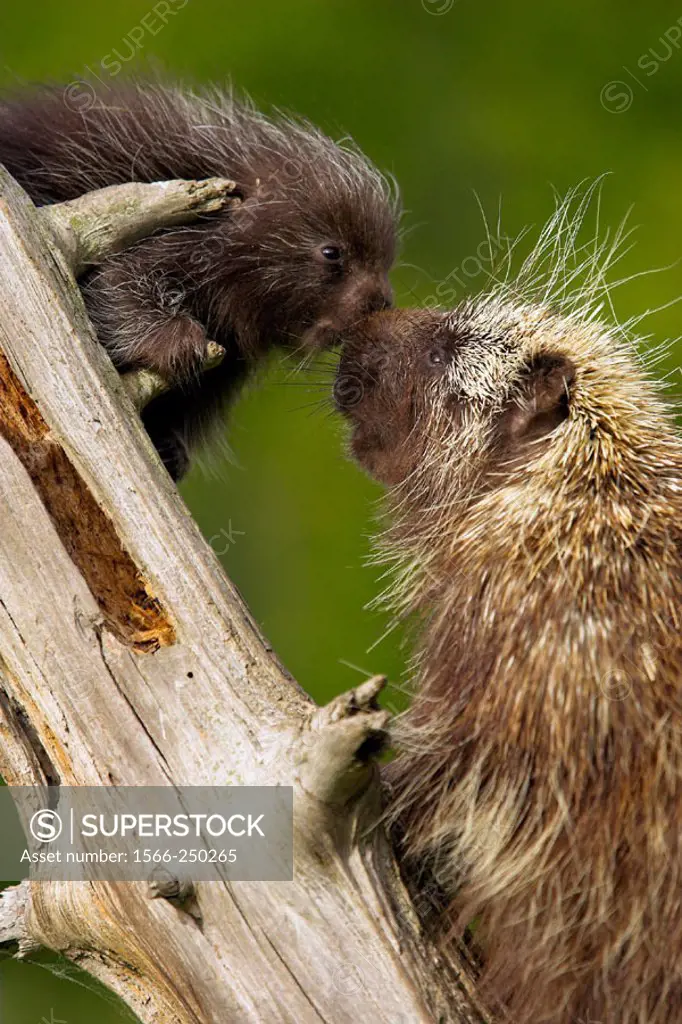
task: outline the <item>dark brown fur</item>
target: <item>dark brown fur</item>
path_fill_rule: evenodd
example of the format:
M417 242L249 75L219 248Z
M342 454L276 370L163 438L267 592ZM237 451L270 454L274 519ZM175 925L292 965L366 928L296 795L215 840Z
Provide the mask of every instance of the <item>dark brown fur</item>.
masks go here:
M399 609L428 611L417 660L418 690L412 707L398 728L399 757L391 767L392 809L411 870L428 867L453 902L442 924L444 940L460 934L474 920L485 963L481 984L517 1024L679 1024L682 1020L682 645L682 441L650 378L627 343L588 316L555 314L504 290L447 313L419 311L377 314L348 337L336 386L337 403L353 422L352 454L389 487L389 526L380 548L397 570L392 600Z
M91 189L127 182L223 176L237 181L243 201L238 208L194 226L163 231L110 260L90 275L84 286L86 305L99 337L121 370L146 365L173 379L177 387L149 407L144 419L155 443L175 477L187 467L187 451L260 358L275 345L312 351L335 341L340 331L368 312L390 305L391 293L387 275L394 257L397 207L386 181L357 151L338 146L311 125L279 116L269 118L218 89L198 94L154 84L118 83L100 90L84 108L70 89L40 88L0 101L0 160L39 205L71 199ZM224 363L200 379L196 376L208 339L228 349ZM325 259L324 248L339 248L340 260Z

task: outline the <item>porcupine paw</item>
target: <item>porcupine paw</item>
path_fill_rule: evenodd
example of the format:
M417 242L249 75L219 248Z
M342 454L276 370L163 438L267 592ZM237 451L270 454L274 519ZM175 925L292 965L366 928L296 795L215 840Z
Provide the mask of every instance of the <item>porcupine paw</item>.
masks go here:
M164 322L148 333L138 348L137 359L139 364L158 373L172 383L198 377L207 357L208 338L201 324L184 314L179 314Z

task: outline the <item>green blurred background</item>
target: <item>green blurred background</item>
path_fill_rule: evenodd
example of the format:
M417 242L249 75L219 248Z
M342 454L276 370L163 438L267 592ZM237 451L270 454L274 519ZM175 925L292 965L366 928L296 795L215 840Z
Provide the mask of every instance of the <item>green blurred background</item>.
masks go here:
M135 55L197 80L232 80L263 105L274 104L306 115L336 136L351 134L378 164L396 175L403 193L408 231L394 282L400 304L424 303L439 282L475 253L485 233L473 190L492 221L502 197L503 229L508 236L545 219L552 209L551 185L563 192L583 179L614 171L604 188L603 219L615 225L633 203L637 245L622 262L623 275L675 263L682 254L682 223L680 102L682 98L682 11L661 0L637 8L606 0L550 6L538 0L510 4L504 0L262 0L249 4L208 0L169 0L174 11L163 25L149 0L119 0L116 5L95 5L85 0L35 0L29 5L3 0L0 16L0 84L50 78L66 82L106 74L100 66ZM315 407L323 393L313 387L315 372L293 384L291 367L276 359L230 417L229 453L220 450L202 462L182 488L192 511L285 663L316 699L323 701L372 672L386 672L395 685L387 697L391 706L402 706L405 654L395 633L377 644L386 622L363 607L378 591L377 570L365 566L378 489L343 458L343 430L329 411ZM86 977L59 978L51 961L37 963L0 962L0 1014L3 1024L107 1024L124 1019L121 1009L95 993ZM679 294L679 266L663 273L638 279L616 293L616 306L622 318L669 302ZM646 326L657 341L678 334L682 309L673 307L651 317ZM660 372L677 371L679 352L674 349ZM458 277L473 289L482 281L467 277L472 261Z

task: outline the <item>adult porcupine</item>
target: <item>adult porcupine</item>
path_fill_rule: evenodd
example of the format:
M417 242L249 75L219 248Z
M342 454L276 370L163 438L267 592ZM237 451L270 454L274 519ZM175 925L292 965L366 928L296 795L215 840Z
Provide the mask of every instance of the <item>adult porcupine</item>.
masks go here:
M109 261L91 274L84 287L86 305L99 337L120 369L147 366L176 381L177 387L146 410L145 423L167 466L177 478L186 467L188 449L261 356L275 345L313 350L334 341L339 331L362 315L390 304L391 293L387 275L394 257L398 203L385 179L357 150L339 146L308 123L281 116L265 117L248 104L216 89L197 94L175 87L129 81L77 96L67 89L40 88L0 101L0 160L39 205L71 199L91 189L132 181L221 176L237 181L243 201L238 208L194 226L164 230ZM198 379L196 372L210 338L228 350L223 365Z
M669 1024L682 1021L682 644L679 618L682 599L682 441L653 382L626 337L601 323L591 303L551 302L554 285L573 275L559 262L550 274L548 293L525 285L539 270L530 263L518 284L501 287L450 312L400 311L375 314L351 336L343 350L336 401L353 422L353 455L389 486L391 523L383 541L386 556L398 563L397 598L402 607L430 610L417 661L418 693L398 732L399 756L392 767L393 806L408 864L429 866L452 901L446 924L451 936L475 919L484 959L483 989L503 1003L516 1024ZM541 254L567 231L564 208L542 235ZM588 291L594 297L601 277L597 267Z

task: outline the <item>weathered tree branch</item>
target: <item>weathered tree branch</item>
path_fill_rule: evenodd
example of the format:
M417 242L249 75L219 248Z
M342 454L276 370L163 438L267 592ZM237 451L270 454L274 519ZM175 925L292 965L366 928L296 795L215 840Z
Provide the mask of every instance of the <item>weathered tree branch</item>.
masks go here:
M150 184L131 183L98 190L71 201L42 208L39 215L54 237L75 276L113 253L121 251L159 228L185 224L201 215L218 211L241 201L235 182L218 178L199 181L173 181Z
M39 944L61 952L117 991L145 1024L260 1024L470 1022L483 1020L463 964L445 961L421 934L386 838L376 823L380 811L378 773L372 757L383 741L387 717L375 703L382 681L374 680L318 710L277 661L192 520L155 454L135 412L148 392L136 387L134 404L92 333L73 274L144 233L171 221L158 196L173 196L173 223L197 210L195 185L136 186L140 206L120 209L127 186L83 198L78 209L37 211L16 184L0 169L0 755L0 770L9 784L132 785L294 785L295 798L295 877L293 883L198 883L193 898L197 913L184 913L180 900L151 899L145 883L24 883L0 896L0 946L23 953Z

